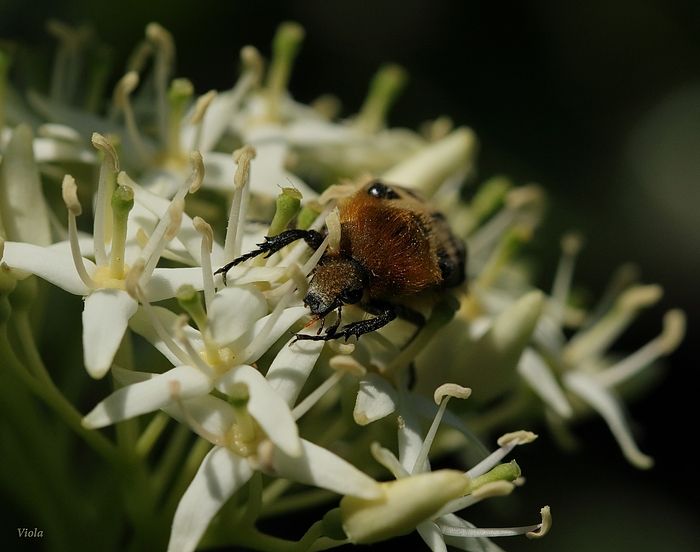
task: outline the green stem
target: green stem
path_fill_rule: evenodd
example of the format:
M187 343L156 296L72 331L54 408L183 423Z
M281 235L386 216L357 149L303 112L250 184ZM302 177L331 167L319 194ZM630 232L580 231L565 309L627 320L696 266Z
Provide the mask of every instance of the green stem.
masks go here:
M51 378L41 357L36 344L29 319L28 312L24 310L13 309L13 318L17 332L17 335L22 345L22 348L29 365L28 367L36 378L47 384L51 384Z
M193 478L203 459L212 447L211 443L199 438L191 449L177 478L170 488L170 492L166 501L163 513L169 523L183 494Z
M190 433L189 429L183 425L178 425L175 431L169 440L165 451L159 464L155 470L152 478L155 491L158 495L165 489L167 484L171 479L176 468L180 465L184 451L189 439Z
M262 477L261 473L256 471L250 480L248 486L248 500L245 508L245 512L240 522L243 525L253 525L258 517L262 506Z
M138 439L135 446L136 455L145 459L149 454L155 444L170 420L169 416L162 412L158 412L151 420L148 425Z
M99 455L113 464L119 463L121 459L116 447L100 433L88 430L82 426L82 417L60 392L51 381L40 381L31 375L19 361L11 347L8 339L6 325L1 325L0 330L0 357L4 359L4 364L26 385L29 390L40 398L59 415L62 420L90 446Z

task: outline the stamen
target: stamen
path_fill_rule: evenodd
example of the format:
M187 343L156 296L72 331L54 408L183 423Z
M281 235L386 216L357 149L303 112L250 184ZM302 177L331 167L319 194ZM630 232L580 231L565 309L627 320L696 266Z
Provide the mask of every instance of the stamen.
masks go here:
M538 212L542 210L544 195L540 187L533 185L506 190L505 201L505 207L481 227L468 240L470 255L477 258L486 256L494 248L508 228L521 218L524 212L531 211ZM526 217L533 221L530 226L534 226L534 217Z
M603 353L629 325L642 308L653 305L660 299L663 292L661 287L657 285L649 285L643 286L639 285L631 288L622 293L614 305L594 326L576 333L565 347L563 352L564 360L571 365L576 365L592 357Z
M166 246L177 234L181 224L184 207L184 200L180 198L174 198L169 205L166 215L159 221L142 253L142 258L147 259L146 268L144 274L144 278L150 278L157 264L161 257Z
M157 23L149 23L146 28L146 37L153 45L155 49L155 61L154 76L156 96L156 105L159 134L162 144L166 144L168 139L168 110L167 95L168 83L173 70L175 57L175 45L172 36L167 30Z
M196 127L193 140L191 147L192 150L199 150L201 147L201 139L203 131L205 115L210 105L217 95L216 90L210 90L196 100L193 114L191 120L192 125Z
M596 305L589 314L582 325L581 329L586 329L594 325L612 306L619 295L630 286L638 281L640 276L640 271L638 266L632 263L627 263L622 265L614 272L601 297Z
M339 211L336 206L326 218L326 226L328 230L328 251L332 254L336 253L340 250L341 234L341 225L339 215Z
M532 233L533 229L530 225L518 224L506 232L481 271L474 285L482 289L486 289L494 284L502 270L522 247L526 243L532 238Z
M200 217L193 218L193 224L196 230L202 235L201 250L201 257L203 284L206 309L210 311L210 306L215 294L215 289L212 266L211 257L213 246L213 231L211 226Z
M154 51L152 44L145 39L138 43L128 58L126 66L128 71L132 71L138 73L142 73L149 58L153 55Z
M355 360L345 356L337 356L332 358L329 363L335 372L309 394L292 410L292 414L295 420L299 419L305 414L329 391L337 385L346 374L361 377L367 370Z
M244 209L247 203L247 196L249 192L250 166L252 160L256 155L255 149L248 145L233 152L233 160L237 165L237 169L234 176L234 194L229 214L228 221L227 230L224 243L224 258L228 260L234 259L240 255L240 245L242 238L243 229L245 222L245 213Z
M401 66L391 64L380 68L371 81L368 94L355 121L356 126L369 134L376 133L385 127L387 114L390 108L405 86L407 79L407 73Z
M454 123L451 118L443 115L436 118L436 119L427 121L420 125L420 133L430 142L438 141L448 135L454 128Z
M552 524L552 520L550 508L549 506L544 506L540 512L542 519L539 529L527 533L526 537L531 539L544 537L548 533L551 528Z
M59 41L59 45L54 63L50 89L50 98L57 103L69 103L76 90L80 67L80 60L79 51L90 35L90 31L85 27L73 28L57 20L51 20L46 24L47 31Z
M133 108L130 99L131 93L135 90L139 83L139 78L138 73L132 71L127 73L120 79L115 87L114 94L114 106L123 112L127 129L127 133L141 162L145 164L148 160L148 149L137 125Z
M120 184L113 192L111 201L113 228L112 244L110 254L110 273L112 278L119 279L123 279L125 275L124 270L126 238L128 215L134 204L134 193L132 188Z
M465 473L473 480L489 471L495 466L518 445L528 444L536 439L537 435L528 431L521 430L516 432L506 434L500 437L497 442L500 448L495 451L475 466Z
M459 236L469 236L479 225L493 214L496 210L501 208L505 199L507 193L512 189L513 185L509 179L501 176L496 176L487 180L480 185L478 190L470 202L467 210L461 209L455 213L453 217L453 227Z
M68 210L68 229L71 252L74 264L79 277L88 288L95 289L97 285L87 272L81 252L78 238L76 218L81 214L82 210L77 194L77 185L74 179L71 175L65 175L62 184L62 192L63 200Z
M96 197L94 220L94 249L96 264L100 266L106 266L108 259L105 247L106 243L111 240L112 226L112 219L107 214L110 207L112 195L116 186L116 180L119 169L119 159L113 144L106 138L98 133L93 133L91 139L92 144L101 154L100 172Z
M267 77L268 120L277 122L280 118L280 101L287 88L293 64L304 37L304 30L299 24L292 22L283 22L278 28L272 44L272 58Z
M611 388L633 377L644 368L648 366L661 357L672 353L679 345L685 334L686 319L683 311L676 309L666 312L663 321L663 329L661 334L641 348L621 361L599 373L595 374L596 379L606 387Z
M186 186L190 194L196 193L201 187L203 183L205 175L205 167L201 153L197 149L190 152L190 160L192 167L192 171L186 182Z
M183 156L180 142L181 126L185 111L194 93L194 87L189 79L179 78L172 81L168 91L168 120L166 140L163 144L167 158L177 160Z
M183 314L184 315L179 316L173 328L176 338L182 345L189 358L189 362L187 364L193 365L202 371L207 376L212 378L215 377L215 372L212 366L205 362L194 348L187 335L184 330L184 328L187 324L187 316ZM203 340L206 341L202 335Z
M541 523L533 525L520 527L498 528L482 528L470 527L463 525L458 527L444 523L440 521L436 522L443 535L450 537L473 538L489 538L525 535L529 538L537 538L545 535L551 527L551 515L549 506L546 506L541 509L540 513L542 517Z
M145 263L143 259L139 257L133 264L127 273L125 279L125 289L131 297L138 301L139 299L139 282L144 271Z
M431 425L411 470L411 474L416 474L425 471L425 463L428 457L429 452L448 403L451 397L463 399L469 398L472 390L452 383L444 384L437 388L434 394L434 399L439 408Z
M328 246L329 238L326 236L319 247L307 261L302 268L302 273L306 276L308 276L318 263L323 255L325 254L326 249Z
M249 84L257 86L261 83L264 66L264 61L259 51L253 46L248 45L242 48L240 54L241 61L244 69L244 74L241 78L249 77L253 81ZM240 79L234 88L238 88L241 83ZM244 87L247 91L248 86Z
M91 48L91 52L87 74L85 89L86 89L84 104L87 111L96 114L101 110L106 93L109 80L114 68L114 57L111 49L101 44Z
M554 280L551 294L550 313L553 320L559 328L563 325L565 312L570 290L576 258L582 246L582 239L580 235L573 233L564 236L561 241L562 254L557 269Z

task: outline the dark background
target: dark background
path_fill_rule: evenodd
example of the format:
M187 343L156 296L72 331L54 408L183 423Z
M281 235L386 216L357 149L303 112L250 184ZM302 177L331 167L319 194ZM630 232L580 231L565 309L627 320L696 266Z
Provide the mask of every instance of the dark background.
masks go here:
M0 0L0 37L13 39L49 55L53 43L44 32L44 21L52 16L72 24L92 22L101 40L113 46L118 68L141 36L146 23L157 20L172 32L177 42L177 75L191 78L198 92L229 87L235 80L240 46L253 43L267 56L270 40L279 22L292 19L304 25L308 35L292 76L291 91L303 102L329 91L342 98L345 116L359 109L372 73L386 60L405 65L411 82L391 113L391 124L412 127L443 113L475 129L480 139L479 180L503 172L519 183L539 181L551 195L551 212L533 247L543 261L539 282L550 286L561 233L572 228L582 231L587 238L574 281L599 295L613 269L624 261L636 261L642 269L643 281L661 283L667 291L660 306L645 313L621 340L620 348L634 349L658 333L662 312L673 307L683 307L689 316L689 331L683 346L671 357L666 378L649 396L631 405L631 417L638 423L641 449L657 458L654 470L640 473L626 463L601 420L595 419L575 429L585 447L574 455L558 451L545 436L516 455L530 483L520 490L503 512L477 507L471 520L483 525L530 523L541 504L551 503L555 524L549 538L532 543L519 539L498 542L508 550L697 550L700 545L696 469L689 447L695 442L698 341L697 326L700 237L696 213L700 205L700 3L631 0L574 2L540 1L525 3L437 1L352 1L254 2L138 2L36 1L30 4Z

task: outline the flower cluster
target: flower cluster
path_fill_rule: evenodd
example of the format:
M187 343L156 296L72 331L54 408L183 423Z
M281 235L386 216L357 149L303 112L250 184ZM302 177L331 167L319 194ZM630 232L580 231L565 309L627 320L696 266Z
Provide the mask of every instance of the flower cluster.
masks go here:
M84 64L97 55L91 33L54 22L48 27L59 41L50 93L19 95L9 82L9 53L0 50L0 243L1 351L16 380L48 405L110 465L122 491L134 546L167 545L170 551L192 551L199 545L235 545L261 550L322 550L349 543L374 543L416 530L431 550L499 550L489 538L514 535L545 536L552 521L546 505L537 524L499 529L478 528L456 514L486 499L509 494L524 482L516 462L500 463L516 446L532 442L537 435L519 429L520 421L538 416L560 435L569 423L594 410L605 419L626 457L637 467L650 467L651 459L638 450L624 415L620 393L644 368L675 349L685 330L682 311L669 311L661 336L620 361L607 351L641 309L659 300L660 287L637 284L627 271L617 276L598 306L586 312L570 305L571 280L580 238L567 235L551 292L536 289L518 260L518 250L531 236L543 213L543 191L535 185L516 186L501 177L484 182L470 201L462 200L462 183L473 171L476 138L471 130L439 117L422 133L387 127L386 114L406 78L402 69L391 65L378 70L359 114L341 120L330 96L306 106L293 100L286 87L304 32L297 24L283 23L275 36L267 69L260 53L249 45L241 50L241 73L232 89L195 96L193 84L174 77L175 43L168 30L150 23L104 109L105 63ZM369 173L427 196L469 248L468 286L416 299L411 306L427 318L420 331L400 318L358 340L299 340L298 334L319 335L323 323L303 305L308 283L327 248L336 249L342 235L335 205L366 182ZM85 371L96 381L110 374L114 390L80 416L37 353L29 316L31 310L57 321L61 315L44 307L33 275L83 299L82 352ZM328 512L295 543L261 531L255 524L262 519L317 505L328 505ZM314 251L301 241L231 268L224 278L216 269L288 228L316 230L325 239ZM468 445L482 456L471 468L431 470L431 460ZM508 430L492 453L478 441L497 429ZM343 316L359 321L364 313L348 305ZM451 412L446 409L450 398L470 399ZM96 430L116 424L116 441Z

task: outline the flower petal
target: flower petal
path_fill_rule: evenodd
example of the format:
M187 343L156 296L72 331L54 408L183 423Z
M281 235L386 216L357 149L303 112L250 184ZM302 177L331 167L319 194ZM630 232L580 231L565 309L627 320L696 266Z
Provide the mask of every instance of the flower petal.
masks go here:
M50 245L51 239L48 211L42 190L39 172L32 149L33 135L30 126L23 124L16 127L4 152L0 169L0 215L7 239L41 245Z
M156 268L145 286L145 292L149 301L155 302L174 297L179 287L186 284L193 286L197 290L203 289L202 273L202 269L198 267L187 267L185 268Z
M7 241L5 245L2 261L10 267L32 273L49 282L75 295L88 295L91 290L83 283L78 274L69 251L58 250L50 247L42 247L30 244ZM89 274L93 272L95 267L91 261L83 259Z
M601 415L607 424L627 460L635 466L641 469L650 469L653 464L653 459L643 453L638 449L626 420L619 400L612 391L606 388L592 376L579 372L571 372L564 375L564 382L567 388L579 397Z
M421 434L420 426L414 411L410 395L406 391L402 391L400 398L400 416L398 430L398 445L399 459L401 464L408 473L411 473L423 445L423 438Z
M183 364L183 360L177 357L159 336L152 324L150 318L143 308L139 308L129 321L129 327L136 333L142 336L164 355L173 365ZM153 306L153 312L160 322L166 331L172 334L172 330L178 319L178 315L163 307ZM200 332L188 325L184 327L185 334L192 344L195 350L203 350L203 342Z
M264 296L255 286L236 286L222 289L216 293L208 310L208 315L213 338L219 344L231 343L253 326L256 322L268 313L268 305Z
M212 388L212 381L199 370L190 366L179 366L164 373L142 382L133 384L119 389L97 405L83 420L83 426L90 428L99 428L146 413L160 409L173 401L175 394L180 400L207 394Z
M389 382L384 378L377 374L370 373L360 380L359 389L353 413L354 420L359 425L366 425L374 421L384 418L396 410L397 395L395 390Z
M209 189L217 190L223 192L231 192L233 189L234 176L236 168L235 164L232 160L231 155L218 152L210 152L203 153L203 159L205 167L205 177L203 186Z
M96 379L102 378L108 371L126 330L129 320L137 310L137 303L129 294L124 291L113 289L99 289L86 297L82 318L83 324L83 338L84 360L85 366L89 374Z
M39 162L79 162L89 164L95 163L96 158L93 152L77 143L71 143L58 140L54 138L46 138L38 137L34 139L33 149L35 158Z
M271 197L276 197L280 187L289 186L285 169L285 164L289 148L281 127L273 126L261 126L246 134L246 141L256 149L256 157L251 163L250 186L252 192ZM315 192L298 180L295 185L306 199L318 196Z
M252 415L273 443L287 454L291 456L299 456L302 452L298 429L289 407L286 403L275 391L259 371L249 365L240 365L229 370L217 383L217 388L226 394L235 383L243 383L248 386L249 398L247 405L248 412Z
M299 482L327 489L345 495L369 499L377 498L382 495L382 490L377 482L338 456L326 449L302 439L301 443L303 451L301 457L292 457L285 454L282 450L275 448L273 452L272 465L276 473L283 477Z
M324 341L297 341L292 337L276 356L267 372L266 377L271 386L286 402L290 407L294 405L315 364L324 346Z
M183 214L179 231L177 235L169 247L181 256L188 255L195 261L195 263L201 266L201 235L194 227L193 220L187 214ZM140 186L133 186L135 202L144 207L156 217L154 222L165 216L170 205L169 201L147 190ZM223 256L223 251L221 246L217 242L213 242L212 258L219 258ZM176 247L175 241L179 242L181 249Z
M572 408L565 395L545 361L532 349L526 348L522 355L517 367L518 372L540 398L560 416L564 418L570 418L573 414Z
M225 440L227 434L236 420L234 410L227 402L212 395L202 395L184 401L178 404L172 403L164 407L163 411L181 423L189 425L193 431L206 440L211 440L213 436L221 442ZM186 415L183 411L182 407L186 408Z
M168 548L168 552L189 552L194 550L212 519L234 492L247 482L253 473L249 463L244 459L237 456L227 449L215 446L204 459L193 480L180 501L174 519Z
M209 439L213 436L224 438L236 420L234 410L227 402L212 395L208 394L184 400L178 403L171 403L163 407L162 410L181 423L188 425L192 422L195 427L190 428L205 439ZM151 380L160 374L128 370L116 366L111 370L116 382L124 386ZM183 412L181 405L185 407L187 411L186 416Z

